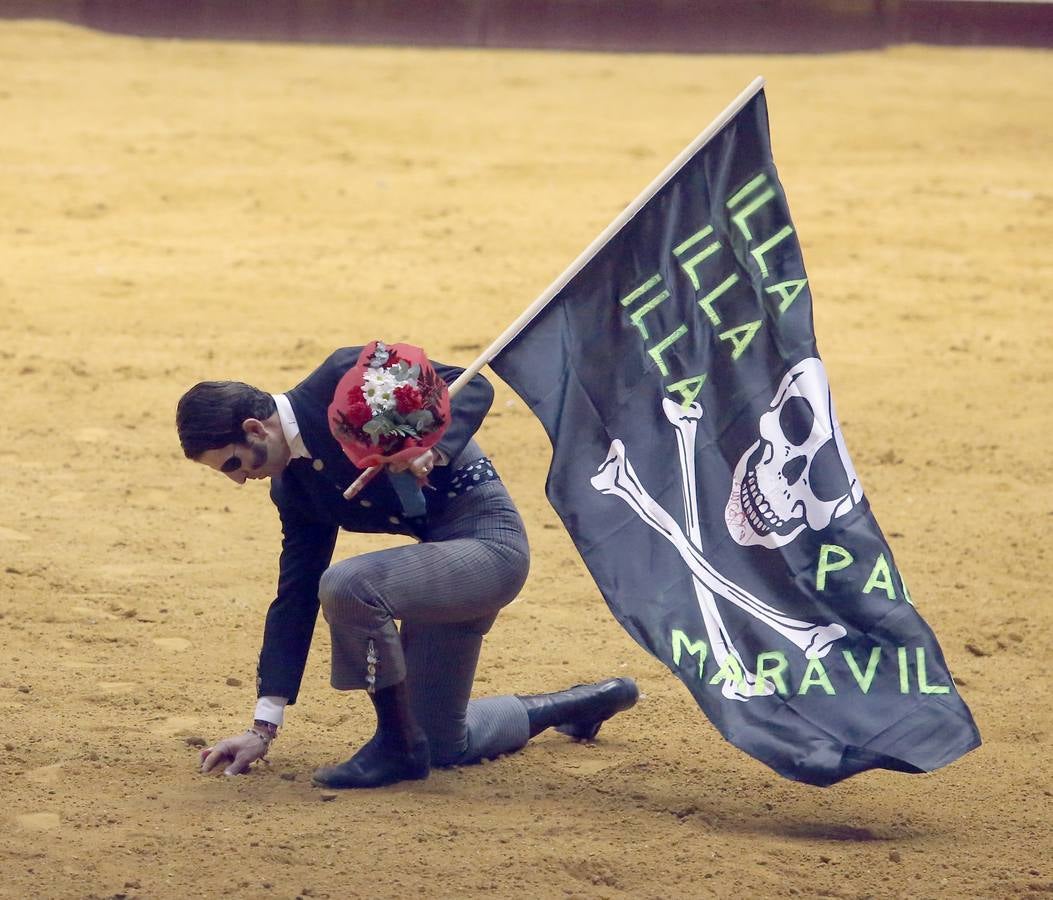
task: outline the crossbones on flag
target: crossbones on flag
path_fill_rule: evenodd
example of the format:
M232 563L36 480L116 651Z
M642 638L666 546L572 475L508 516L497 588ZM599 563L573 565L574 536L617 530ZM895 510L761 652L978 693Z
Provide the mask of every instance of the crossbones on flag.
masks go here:
M949 673L939 645L918 611L873 514L842 435L813 331L810 290L797 237L771 155L765 98L759 79L704 142L637 201L637 206L514 338L489 363L528 404L547 429L554 451L546 491L614 615L634 639L676 673L724 737L785 777L823 787L873 767L916 773L941 767L980 744L977 728Z

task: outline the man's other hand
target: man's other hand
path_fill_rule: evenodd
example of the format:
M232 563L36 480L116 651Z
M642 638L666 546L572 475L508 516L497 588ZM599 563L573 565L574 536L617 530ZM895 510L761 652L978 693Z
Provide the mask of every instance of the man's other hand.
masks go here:
M400 472L408 470L417 478L426 478L438 461L436 455L430 448L408 462L400 461L394 461L388 464L388 469L393 472Z
M220 765L224 764L223 774L230 776L246 773L254 761L264 758L270 744L253 731L248 731L242 734L219 741L214 746L205 748L200 751L201 772L207 774L217 769Z

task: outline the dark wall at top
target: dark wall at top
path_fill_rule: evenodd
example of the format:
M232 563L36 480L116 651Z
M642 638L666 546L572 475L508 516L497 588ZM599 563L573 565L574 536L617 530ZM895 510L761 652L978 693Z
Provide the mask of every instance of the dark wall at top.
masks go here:
M1053 46L1053 4L1029 2L979 2L975 0L0 0L0 19L31 18L55 19L111 32L164 37L363 44L499 47L651 52L820 52L877 47L906 42L967 45Z

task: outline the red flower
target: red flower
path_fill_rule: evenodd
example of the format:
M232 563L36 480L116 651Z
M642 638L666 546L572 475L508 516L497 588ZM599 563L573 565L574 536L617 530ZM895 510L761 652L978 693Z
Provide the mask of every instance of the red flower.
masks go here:
M347 421L355 428L360 428L372 419L372 412L368 404L362 400L350 400L349 404L345 413Z
M403 415L423 408L423 399L421 393L416 387L406 384L395 389L394 396L398 413Z

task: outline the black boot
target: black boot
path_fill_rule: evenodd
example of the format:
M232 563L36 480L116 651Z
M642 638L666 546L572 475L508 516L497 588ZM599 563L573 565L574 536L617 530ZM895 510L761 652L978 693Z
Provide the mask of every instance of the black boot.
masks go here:
M527 709L531 738L550 727L577 740L587 741L595 738L603 722L617 713L634 706L640 694L634 681L629 678L613 678L596 684L578 685L560 692L518 697Z
M430 769L429 746L426 736L416 723L410 710L405 681L380 690L371 696L377 715L377 730L372 739L360 748L352 758L341 764L321 768L314 773L313 782L319 786L331 788L363 788L383 786L405 780L418 780L427 778Z

